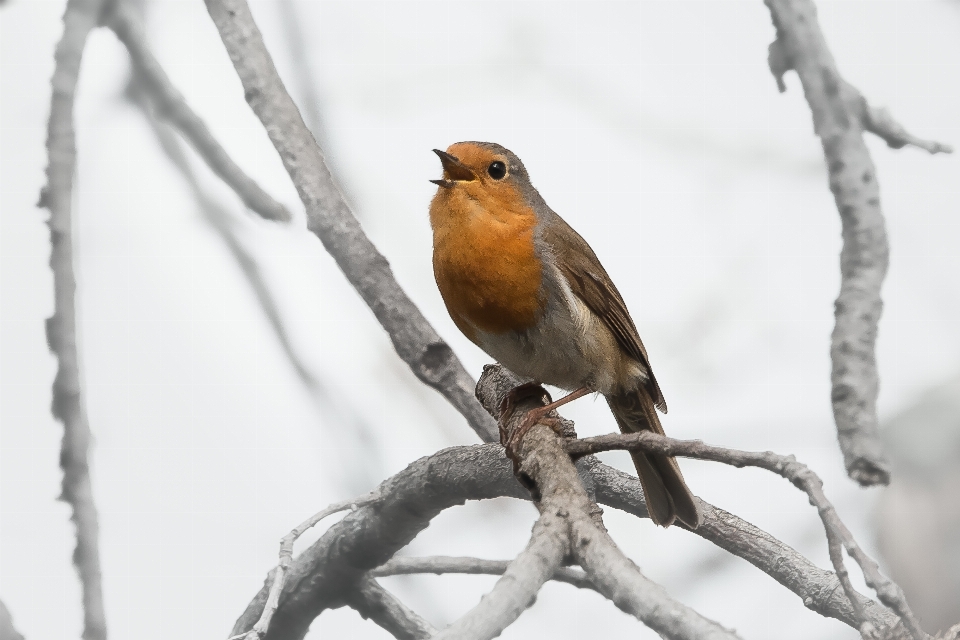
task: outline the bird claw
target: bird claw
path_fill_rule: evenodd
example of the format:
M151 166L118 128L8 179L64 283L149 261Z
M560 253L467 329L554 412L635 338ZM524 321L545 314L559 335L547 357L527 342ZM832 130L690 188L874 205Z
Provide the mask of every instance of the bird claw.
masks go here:
M516 411L516 407L523 401L531 397L546 398L548 403L552 401L550 394L536 381L530 381L513 388L505 395L500 404L499 434L501 444L506 448L514 438L509 436L506 427L507 423ZM529 430L532 424L523 431Z

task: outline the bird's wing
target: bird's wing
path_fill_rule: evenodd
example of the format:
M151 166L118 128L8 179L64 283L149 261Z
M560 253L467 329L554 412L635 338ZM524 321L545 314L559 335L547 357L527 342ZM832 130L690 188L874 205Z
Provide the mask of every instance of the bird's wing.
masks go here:
M588 243L554 212L552 224L543 225L540 230L544 241L553 251L557 266L566 278L573 293L598 315L613 334L620 346L646 369L648 377L645 387L659 410L666 414L667 407L661 391L650 366L647 352L621 295Z

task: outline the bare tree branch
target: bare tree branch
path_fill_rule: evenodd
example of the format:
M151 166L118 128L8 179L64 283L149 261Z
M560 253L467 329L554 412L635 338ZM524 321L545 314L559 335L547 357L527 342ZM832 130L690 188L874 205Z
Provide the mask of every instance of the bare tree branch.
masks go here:
M102 640L107 637L98 542L99 527L89 470L88 453L91 434L81 393L75 305L76 281L73 262L72 215L73 180L76 167L76 139L73 120L73 109L83 52L89 32L97 26L104 5L103 0L69 0L63 17L64 33L55 50L55 69L51 84L53 89L47 141L48 162L46 186L42 189L38 205L50 210L49 224L52 245L50 263L54 278L55 310L46 327L48 346L58 359L58 370L53 385L52 414L64 423L60 462L64 472L61 499L70 504L78 542L72 557L82 584L84 619L83 640Z
M614 434L565 442L566 450L575 458L611 450L634 449L719 462L741 468L746 466L763 468L785 478L807 494L812 505L816 507L822 520L830 549L830 557L844 590L854 607L854 612L863 633L872 632L873 624L866 617L844 567L841 549L845 548L847 552L861 567L867 584L876 591L881 601L896 612L904 621L915 640L926 640L927 636L921 629L900 588L880 573L878 564L864 553L823 492L822 481L814 472L791 456L783 456L770 452L747 452L704 444L700 441L679 441L649 431L629 435ZM870 628L864 631L863 624L869 624Z
M429 524L430 520L443 510L469 500L502 497L529 498L528 494L512 476L510 464L499 445L481 445L447 449L417 461L377 487L378 499L348 515L329 529L320 539L293 561L277 609L265 638L302 638L314 618L326 609L342 605L344 595L357 585L364 574L387 561ZM231 635L246 633L259 619L268 595L269 585L265 585L237 621Z
M417 461L381 485L381 499L354 512L329 529L319 541L294 559L268 638L301 638L312 620L324 610L338 605L337 579L346 565L349 577L339 583L344 590L360 567L384 563L443 509L468 500L498 497L531 498L512 476L511 465L498 444L451 448ZM806 608L858 628L859 624L835 574L821 569L776 538L737 517L701 501L705 521L694 533L758 567L801 598ZM587 457L581 462L593 462L589 468L596 484L597 498L604 504L641 517L647 517L638 479ZM272 579L273 573L237 622L231 635L248 631L261 616ZM879 629L893 630L900 622L891 611L860 595L856 596L871 622ZM355 544L348 544L358 530L365 536ZM395 512L403 515L395 528L390 519Z
M861 622L843 591L836 574L816 566L795 550L759 528L726 511L700 500L704 521L698 529L692 532L736 556L744 559L800 597L805 607L821 615L839 620L858 630ZM641 517L648 517L638 480L630 475L602 464L592 458L584 458L592 462L591 471L597 482L597 497L601 503ZM858 593L857 599L866 616L877 628L892 629L900 623L894 613Z
M510 564L508 560L495 560L467 557L434 556L428 557L409 557L399 556L393 558L385 564L370 572L371 577L383 577L397 575L424 574L435 574L439 575L451 573L457 574L502 575ZM596 590L594 585L582 570L565 567L559 567L549 579L565 583L578 588Z
M243 637L247 640L257 640L265 635L270 626L271 620L278 607L280 595L284 585L286 574L292 562L294 544L305 532L327 517L346 510L355 510L359 507L374 502L380 495L375 491L356 499L333 504L315 514L303 522L285 536L281 541L278 565L267 580L269 591L261 614L255 625L248 631L231 637L230 640Z
M940 633L936 636L935 640L960 640L960 624L958 624L953 626L949 629Z
M781 92L786 90L782 75L791 68L797 71L813 115L815 133L820 136L829 173L829 181L842 221L844 243L841 253L841 290L835 305L836 323L832 338L832 400L839 441L849 476L864 486L889 483L890 469L879 436L876 411L878 385L875 352L877 326L882 310L880 289L888 268L889 252L875 168L863 139L862 130L874 132L895 149L911 143L933 153L952 151L947 145L920 140L907 133L886 111L870 108L863 96L841 77L818 24L813 0L766 0L776 29L776 39L770 46L768 62Z
M909 145L922 149L931 154L944 153L949 154L954 152L952 146L935 141L921 139L909 133L900 123L895 120L887 109L874 107L868 104L865 98L853 87L848 85L851 93L857 95L860 108L860 118L863 128L884 140L890 148L899 149Z
M310 142L299 114L282 87L244 0L207 0L207 5L241 78L248 101L265 126L295 183L308 211L309 226L321 239L338 261L347 276L371 307L390 335L398 352L419 377L442 392L467 416L475 430L487 439L493 439L495 433L489 420L476 417L472 404L463 400L466 375L446 346L436 336L407 298L400 293L385 262L364 237L338 191L318 149ZM852 609L847 602L848 611L836 615L852 615ZM793 580L811 588L804 579ZM311 590L318 583L314 578L311 582Z
M762 530L732 514L701 500L700 505L705 521L693 532L736 556L743 558L799 596L806 607L824 616L835 618L859 630L862 621L841 588L839 578L833 573L819 568L793 549ZM595 457L589 456L578 460L578 464L594 481L598 502L641 517L648 517L638 478L602 464ZM478 386L478 393L484 406L491 412L498 411L497 398L524 381L499 365L490 365L484 368L483 384ZM901 622L892 612L860 594L856 594L859 607L876 628L889 631L895 629Z
M0 640L24 640L24 637L15 628L13 624L12 617L4 603L0 601Z
M519 465L518 475L529 477L536 486L535 492L543 496L544 514L548 505L559 505L558 519L566 523L571 552L600 592L625 612L630 613L669 640L715 639L732 640L739 636L672 598L663 588L646 578L635 564L621 552L606 532L598 526L591 515L590 499L585 490L570 456L566 453L557 432L541 421L524 436L516 452ZM502 407L504 399L513 387L504 383L510 378L499 374L501 368L487 366L478 385L478 395L485 407ZM519 403L507 420L500 423L506 435L514 433L524 419L526 411L544 405L547 399L532 397Z
M359 588L348 597L348 603L364 617L372 620L400 640L425 640L435 636L436 630L430 623L408 608L369 576L360 580Z
M535 524L527 546L507 568L492 590L471 610L435 636L436 640L488 640L498 636L535 602L536 596L543 584L551 578L560 566L569 549L570 540L567 519L569 507L555 494L547 493L539 505L541 516Z
M217 175L236 192L247 207L265 219L288 222L292 217L289 211L266 192L234 162L210 131L206 124L190 107L181 93L173 84L148 46L142 20L129 4L129 0L114 0L103 19L127 48L136 71L157 107L158 114L176 127L212 170Z
M472 429L485 441L497 441L496 425L473 398L473 381L454 354L396 282L388 263L364 234L344 199L325 163L321 152L279 77L245 0L204 0L242 82L246 99L263 124L294 183L307 211L308 228L316 234L388 333L398 354L424 383L439 391L466 417Z

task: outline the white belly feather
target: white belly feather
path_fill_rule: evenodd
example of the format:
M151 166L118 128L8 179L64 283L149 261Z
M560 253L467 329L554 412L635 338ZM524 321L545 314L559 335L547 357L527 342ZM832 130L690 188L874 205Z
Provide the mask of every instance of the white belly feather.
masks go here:
M572 390L585 386L604 395L634 390L647 379L647 373L637 361L625 354L604 322L582 301L573 294L563 277L557 272L549 279L554 289L542 318L535 327L520 332L492 333L477 331L478 345L503 365L518 375L567 390Z

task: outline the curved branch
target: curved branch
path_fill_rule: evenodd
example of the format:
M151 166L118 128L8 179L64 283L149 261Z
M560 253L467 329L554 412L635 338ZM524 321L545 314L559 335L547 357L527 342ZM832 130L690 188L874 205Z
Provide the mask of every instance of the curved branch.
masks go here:
M518 475L529 477L537 494L542 495L544 505L559 505L568 528L571 552L600 592L622 610L634 616L668 640L736 640L739 636L674 599L660 586L649 580L596 523L591 514L591 503L571 458L565 451L557 432L540 422L523 437L516 451L519 468ZM495 400L499 408L509 389L501 384L504 380L495 367L486 367L478 387L485 401ZM519 404L502 426L505 434L511 435L523 421L528 410L546 404L542 399L529 398ZM501 392L490 397L491 388Z
M508 566L489 594L483 597L478 605L435 636L436 640L488 640L496 637L535 602L536 596L544 583L550 579L559 568L569 548L569 528L566 521L566 513L568 506L550 496L545 496L541 509L541 516L534 526L528 545Z
M431 624L407 607L370 577L361 578L359 587L348 598L348 604L356 610L362 617L371 619L379 626L389 632L399 640L426 640L435 636L436 630Z
M52 414L64 424L60 463L64 473L60 499L70 504L77 538L73 559L81 581L84 616L83 640L101 640L107 638L98 543L99 528L89 469L88 452L91 433L81 395L75 304L76 282L73 263L72 218L73 179L76 168L76 141L73 119L73 109L83 52L89 32L97 26L104 4L104 0L69 0L63 18L64 30L55 52L56 65L51 83L53 88L47 142L48 161L46 186L42 189L38 205L50 210L49 226L52 245L50 263L54 278L55 310L46 327L48 346L58 359L58 370L53 385Z
M816 566L796 551L769 534L738 517L701 500L700 505L704 518L703 524L693 532L734 555L743 558L799 596L806 607L824 616L835 618L859 630L861 619L843 592L837 575ZM587 456L577 462L593 480L598 502L640 517L648 517L639 480L635 477L600 463L594 456ZM489 411L497 413L500 397L524 381L499 365L487 365L477 390L478 396ZM858 604L869 621L879 629L894 629L900 622L894 613L860 594L855 594Z
M574 458L612 450L638 450L719 462L740 468L749 466L765 469L783 477L807 494L812 505L817 508L827 537L831 559L843 589L854 609L854 617L860 629L866 622L873 626L872 621L868 620L849 579L843 561L841 549L845 548L862 569L866 583L876 591L881 601L896 612L905 623L916 640L926 640L926 634L922 631L900 588L880 573L878 564L864 553L823 492L822 481L814 472L791 456L783 456L770 452L748 452L708 445L700 441L681 441L650 432L631 434L613 434L565 442L565 448Z
M497 441L496 425L473 398L474 382L451 350L401 288L387 262L365 235L349 208L325 163L321 152L279 77L245 0L204 0L240 78L246 99L263 124L296 187L307 213L308 227L320 240L388 333L396 351L420 380L440 392L467 420L473 430L486 442Z
M378 498L350 514L333 526L316 542L293 561L276 612L264 638L302 638L315 617L326 609L342 605L344 595L357 585L366 572L380 566L414 538L441 511L469 500L508 496L526 499L527 493L512 476L510 464L497 444L447 449L417 461L381 484L375 492ZM260 591L237 621L230 635L241 635L250 630L260 617L269 591L268 583Z
M426 557L409 557L397 556L369 573L373 577L384 577L396 575L427 574L449 574L502 575L510 564L509 560L495 560L467 557L434 556ZM596 590L594 585L582 570L565 567L559 567L549 579L568 584L578 588Z
M115 0L105 16L105 22L126 47L136 71L156 105L158 113L176 127L216 175L235 191L247 207L265 219L285 222L291 220L290 212L264 190L236 164L212 134L204 121L192 110L179 90L175 87L146 43L146 37L141 19L129 5L129 0Z
M369 564L382 564L426 526L438 510L470 500L505 496L529 500L529 494L512 476L511 465L498 444L452 448L417 461L381 485L381 491L395 491L395 495L383 494L381 501L359 509L331 528L315 545L294 559L272 627L286 629L286 635L273 635L272 629L268 637L301 637L312 620L324 610L337 605L336 582L342 568L359 559L347 577L352 581L363 566L379 572ZM788 545L734 515L701 501L704 522L694 533L749 562L800 597L806 608L856 628L860 626L835 574L817 567ZM643 518L647 516L638 479L589 457L583 459L595 483L597 499L603 504ZM231 635L245 633L255 624L263 611L273 573L238 620ZM878 629L893 629L900 622L892 612L860 594L856 595L868 618ZM394 529L392 522L383 520L396 510L404 516ZM354 531L364 531L364 538L355 545L348 544ZM397 557L389 565L408 561ZM299 636L290 629L303 631Z
M875 350L878 323L882 310L880 291L888 267L889 250L875 169L861 131L873 131L895 149L910 143L934 153L952 151L947 145L921 140L907 133L885 110L871 108L861 94L841 77L818 24L813 0L766 0L776 29L776 39L770 46L768 63L782 93L786 88L781 78L787 70L796 69L812 112L815 132L821 139L829 175L829 184L842 220L841 289L835 304L836 323L831 342L833 411L848 475L864 486L889 483L890 469L879 437L876 409L878 385Z

